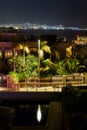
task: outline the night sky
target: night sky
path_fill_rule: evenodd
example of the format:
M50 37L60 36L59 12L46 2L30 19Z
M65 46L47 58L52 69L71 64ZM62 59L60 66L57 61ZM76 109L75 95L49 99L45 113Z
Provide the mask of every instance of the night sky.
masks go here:
M86 26L87 28L87 0L0 0L0 22L1 24L8 23L20 23L27 22L40 24L55 25L61 25L59 24L66 26L72 26L76 27L76 26L85 28Z

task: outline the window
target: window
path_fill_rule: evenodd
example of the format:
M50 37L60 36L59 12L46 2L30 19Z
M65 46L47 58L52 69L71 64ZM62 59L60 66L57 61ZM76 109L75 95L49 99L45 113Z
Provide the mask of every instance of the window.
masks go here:
M2 57L2 51L0 49L0 60Z
M5 53L5 58L9 58L12 57L12 51L8 50L6 50Z

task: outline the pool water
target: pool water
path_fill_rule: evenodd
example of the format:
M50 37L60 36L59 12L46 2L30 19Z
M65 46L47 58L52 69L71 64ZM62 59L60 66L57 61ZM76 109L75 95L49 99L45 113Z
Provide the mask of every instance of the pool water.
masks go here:
M23 106L23 104L19 105L16 109L15 107L15 114L13 124L13 126L45 126L47 120L50 104L50 103L46 104L24 104ZM40 121L38 123L37 116L38 105L40 106L41 114L42 116L40 117L42 117Z

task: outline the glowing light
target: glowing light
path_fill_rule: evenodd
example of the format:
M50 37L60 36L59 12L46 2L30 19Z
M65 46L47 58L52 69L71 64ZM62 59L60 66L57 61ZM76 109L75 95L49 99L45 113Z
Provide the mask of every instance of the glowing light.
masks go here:
M30 52L28 47L24 47L24 49L28 54Z
M39 106L38 104L37 115L37 121L40 122L41 120L42 115L41 110L40 104Z

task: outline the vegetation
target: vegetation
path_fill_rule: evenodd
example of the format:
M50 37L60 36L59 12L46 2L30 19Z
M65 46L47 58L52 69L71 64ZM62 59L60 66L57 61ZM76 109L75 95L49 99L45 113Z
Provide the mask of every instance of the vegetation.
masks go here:
M49 76L58 75L69 74L77 72L86 72L87 70L87 61L85 57L87 57L86 49L85 52L84 51L86 48L86 46L81 47L81 46L73 44L72 46L72 50L73 52L71 57L66 57L66 48L70 46L70 44L64 45L67 43L62 43L62 45L56 42L56 40L52 40L52 41L48 39L48 41L46 41L46 39L40 41L40 50L38 51L38 48L30 48L29 44L30 42L29 36L26 40L23 35L22 37L21 35L21 40L19 37L15 37L15 39L13 39L13 44L14 50L16 50L22 53L18 53L18 56L14 56L14 57L9 59L10 72L11 71L16 71L13 73L17 73L20 80L25 78L29 76L37 76L40 71L40 77L45 77ZM39 56L40 60L40 66L38 66L39 61L38 57Z
M9 60L9 64L12 65L13 64L14 66L14 61L15 63L15 70L14 74L18 76L19 80L23 80L27 77L32 76L37 76L38 74L38 69L37 71L38 65L38 61L37 57L36 57L33 55L29 55L31 54L27 55L25 58L25 62L23 56L22 55L20 56L15 57L15 61L14 60L14 58L12 58ZM14 67L13 65L11 69L12 71Z
M63 74L67 74L71 73L78 72L79 64L80 64L78 59L74 58L69 58L71 59L66 59L62 60L57 63L56 64L56 69L57 67L56 71L57 69L57 74L61 74L59 75Z
M40 76L43 77L48 77L54 75L56 73L56 69L55 64L49 59L45 59L47 60L43 60L41 61L40 72Z

